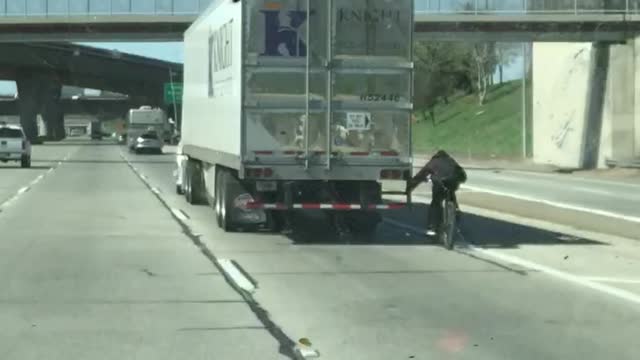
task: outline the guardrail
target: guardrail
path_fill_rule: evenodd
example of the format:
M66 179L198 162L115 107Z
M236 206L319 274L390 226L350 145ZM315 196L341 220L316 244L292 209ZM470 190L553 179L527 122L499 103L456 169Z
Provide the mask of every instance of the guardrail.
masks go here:
M170 16L199 15L213 0L0 0L0 18L5 17L68 17L78 16L105 15L157 15Z
M424 14L465 14L469 15L492 14L528 14L537 15L541 14L576 15L603 14L640 14L640 0L415 0L416 12Z

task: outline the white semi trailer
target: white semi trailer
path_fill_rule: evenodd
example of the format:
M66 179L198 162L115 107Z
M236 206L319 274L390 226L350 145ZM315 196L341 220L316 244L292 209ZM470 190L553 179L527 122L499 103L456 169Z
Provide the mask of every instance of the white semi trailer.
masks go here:
M209 203L214 207L218 224L227 231L251 224L267 224L277 228L287 212L303 209L321 209L353 232L367 234L373 231L381 219L379 211L404 206L382 202L381 180L406 181L411 175L411 127L413 71L412 53L414 0L216 0L186 32L184 40L185 53L182 137L177 191L184 192L189 203Z

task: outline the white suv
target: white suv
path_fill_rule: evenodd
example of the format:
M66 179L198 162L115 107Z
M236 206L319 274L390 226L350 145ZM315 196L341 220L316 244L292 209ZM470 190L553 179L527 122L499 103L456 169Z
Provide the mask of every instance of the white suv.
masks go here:
M31 144L27 139L21 127L16 125L7 125L0 122L0 161L4 163L11 161L21 162L21 168L27 168L31 167Z

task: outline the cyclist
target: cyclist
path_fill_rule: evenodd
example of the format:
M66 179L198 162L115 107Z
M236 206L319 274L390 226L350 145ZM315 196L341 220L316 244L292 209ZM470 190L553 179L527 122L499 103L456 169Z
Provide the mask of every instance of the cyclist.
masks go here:
M428 224L427 235L434 236L438 226L442 220L442 214L443 212L442 203L446 195L446 190L450 190L457 207L457 199L455 194L461 184L467 181L467 176L465 171L449 154L440 149L427 163L407 184L407 193L411 192L421 183L430 179L432 183L432 198L428 214Z

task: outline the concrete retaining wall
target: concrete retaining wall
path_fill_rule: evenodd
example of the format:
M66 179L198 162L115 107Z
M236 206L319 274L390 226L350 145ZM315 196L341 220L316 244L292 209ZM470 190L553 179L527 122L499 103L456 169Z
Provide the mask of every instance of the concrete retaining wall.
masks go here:
M559 43L536 43L533 47L533 155L534 162L572 168L594 167L605 167L606 160L627 161L640 155L640 38L623 44Z

